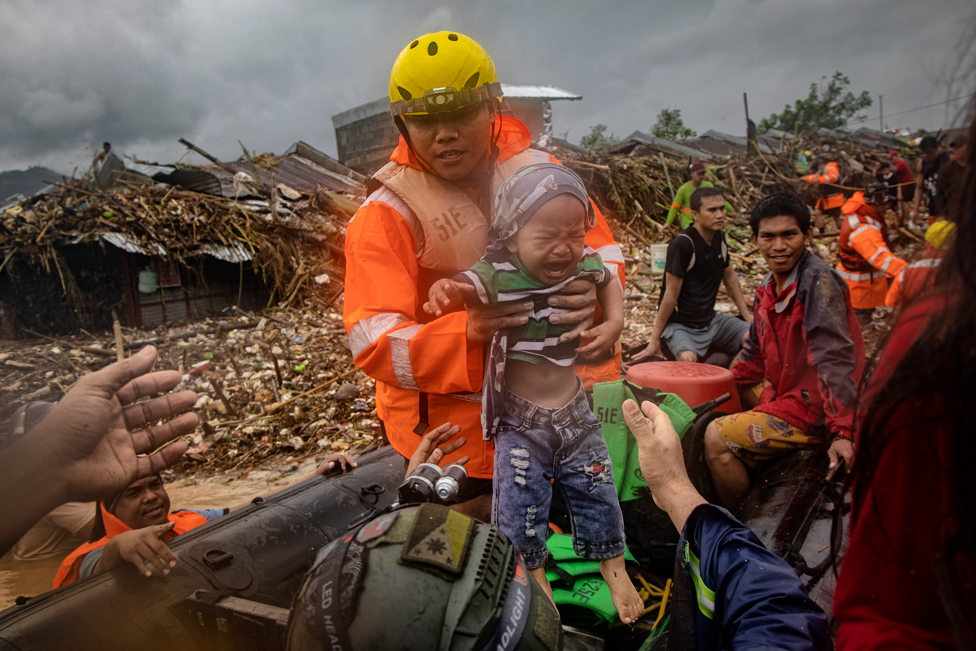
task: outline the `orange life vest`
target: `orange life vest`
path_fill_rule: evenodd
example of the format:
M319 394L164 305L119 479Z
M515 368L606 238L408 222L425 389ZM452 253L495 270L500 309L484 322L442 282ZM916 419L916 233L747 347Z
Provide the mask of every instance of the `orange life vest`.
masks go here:
M104 547L112 538L133 529L109 512L99 503L102 518L107 535L97 541L84 544L71 553L62 563L53 583L53 589L78 581L80 568L85 556L91 551ZM163 534L160 538L164 542L207 523L206 518L198 513L192 511L181 510L168 514L167 521L176 523L173 529Z

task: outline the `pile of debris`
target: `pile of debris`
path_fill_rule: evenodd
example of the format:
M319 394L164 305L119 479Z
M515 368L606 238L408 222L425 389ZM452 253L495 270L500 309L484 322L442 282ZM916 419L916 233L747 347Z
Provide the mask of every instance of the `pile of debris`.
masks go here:
M292 457L299 460L325 452L348 452L358 455L378 446L381 438L373 398L373 381L353 366L339 312L321 312L304 309L268 311L255 317L238 311L226 318L152 329L123 329L123 349L130 352L152 343L159 351L158 369L177 369L184 374L183 388L194 390L200 395L196 408L203 427L187 437L189 452L175 469L176 473L246 470L265 461ZM25 402L50 398L65 393L78 378L116 360L117 354L111 332L101 337L81 333L47 339L42 346L35 341L9 342L0 347L0 406L0 421L8 420L14 410ZM6 423L0 422L0 432L8 431Z
M816 155L838 162L841 172L840 186L848 196L874 182L872 174L876 163L885 157L892 145L881 141L873 144L863 139L842 138L842 134L815 133L811 135L781 139L778 151L764 144L750 156L738 152L744 149L731 142L727 147L728 154L720 156L684 147L690 155L681 158L674 149L659 146L662 141L652 138L658 145L636 139L598 152L586 153L561 149L557 155L563 163L581 175L602 212L636 243L642 245L669 241L676 232L664 225L675 192L679 186L690 179L689 167L697 154L706 160L706 179L723 191L736 212L732 217L731 237L741 245L740 252L748 249L747 214L758 200L771 193L791 190L800 194L812 207L818 198L818 186L803 183L799 177L803 166ZM906 158L916 155L913 151L905 149Z

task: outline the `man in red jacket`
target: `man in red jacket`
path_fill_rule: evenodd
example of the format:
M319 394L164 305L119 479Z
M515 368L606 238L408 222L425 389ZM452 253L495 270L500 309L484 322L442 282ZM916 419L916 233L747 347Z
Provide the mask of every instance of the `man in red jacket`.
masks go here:
M514 171L530 163L558 162L546 152L530 149L531 137L524 123L496 111L502 90L491 59L480 45L463 34L447 31L425 35L411 42L399 55L390 76L391 111L402 136L389 164L376 173L368 187L369 196L347 227L344 320L356 365L376 380L376 407L388 440L403 457L411 457L428 426L449 423L460 427L464 443L447 461L468 455L469 478L460 495L467 513L486 520L490 511L494 447L483 439L480 422L481 403L462 396L480 390L483 376L483 346L497 330L523 324L531 303L471 307L432 319L421 308L433 283L472 266L484 253L495 190ZM568 336L592 337L602 325L587 328L595 307L595 285L585 280L571 288L579 294L550 297L551 306L570 310L551 317L562 324L582 324ZM623 257L596 205L596 226L587 232L585 243L599 253L617 281L623 281ZM576 361L585 386L619 379L619 346Z
M827 429L830 439L829 455L832 468L842 459L849 465L853 457L852 431L857 388L865 363L864 346L847 286L825 262L805 249L812 236L809 211L799 195L784 193L767 196L752 210L750 221L754 241L770 268L770 274L756 292L754 321L738 363L732 368L745 404L756 404L747 394L758 395L758 403L751 411L718 418L706 429L706 459L721 504L732 511L740 504L750 487L748 469L785 451L818 443L822 440L811 428Z

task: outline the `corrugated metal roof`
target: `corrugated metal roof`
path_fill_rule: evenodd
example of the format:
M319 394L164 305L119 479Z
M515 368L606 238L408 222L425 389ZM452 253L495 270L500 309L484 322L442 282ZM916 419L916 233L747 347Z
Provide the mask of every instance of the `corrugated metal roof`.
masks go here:
M239 263L252 260L251 254L240 243L236 243L231 247L220 245L205 245L200 248L200 252L230 263Z
M543 99L550 100L581 100L582 96L562 89L551 86L539 85L516 85L502 84L503 97L509 98Z
M628 141L636 141L650 146L666 153L672 153L679 156L687 156L703 160L711 160L713 155L687 146L676 142L660 138L639 131L635 131L623 141L624 143Z
M301 192L312 193L319 185L334 192L347 193L359 193L364 189L362 184L356 179L345 177L325 169L307 159L297 155L290 155L278 159L274 170L276 183L285 185ZM232 174L216 165L194 170L180 170L167 178L158 178L166 182L175 182L188 188L228 197L236 197L235 193ZM236 172L243 172L253 178L254 174L250 163L244 159L224 163ZM271 172L264 168L255 166L262 182L270 188L272 179ZM186 172L194 172L193 178ZM209 175L210 179L205 178L204 174Z
M709 130L699 136L702 138L712 138L727 143L736 145L747 151L748 145L748 138L735 136L715 130ZM774 154L774 152L770 147L757 139L757 145L760 151L765 154Z
M102 233L96 235L101 239L108 242L125 251L131 253L136 253L148 256L155 255L162 256L166 256L167 252L165 248L161 244L150 242L146 248L134 237L128 234L120 233Z

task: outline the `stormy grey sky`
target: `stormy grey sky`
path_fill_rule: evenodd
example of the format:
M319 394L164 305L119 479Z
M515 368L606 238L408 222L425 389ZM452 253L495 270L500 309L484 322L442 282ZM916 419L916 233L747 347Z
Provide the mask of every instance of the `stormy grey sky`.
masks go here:
M186 156L176 139L183 136L223 159L240 156L239 139L251 150L280 152L298 138L335 155L331 115L385 95L390 66L401 48L422 33L447 28L479 40L493 57L502 82L555 85L584 95L583 101L554 104L555 131L576 142L599 122L620 137L651 126L662 107L680 108L687 125L701 132L710 128L744 134L742 92L749 92L750 114L757 120L806 94L810 83L839 69L850 77L853 89L883 95L886 116L972 92L972 74L951 91L943 81L955 67L960 36L976 17L972 0L787 0L526 1L282 0L176 0L163 2L7 0L0 5L0 116L0 170L43 164L63 173L86 167L103 139L142 159L170 162ZM946 105L885 119L889 126L937 128L946 124ZM948 106L950 121L966 103L960 100ZM877 102L866 112L877 127Z

